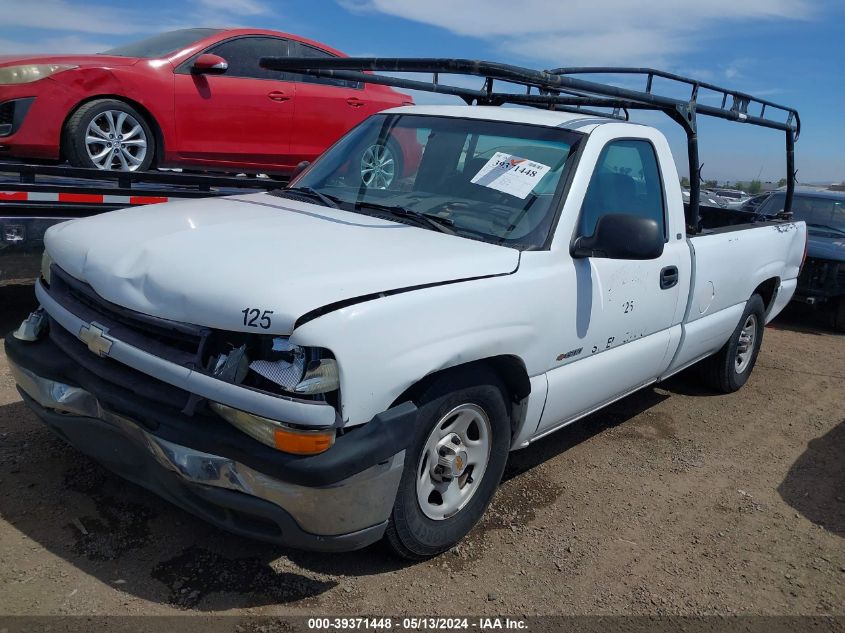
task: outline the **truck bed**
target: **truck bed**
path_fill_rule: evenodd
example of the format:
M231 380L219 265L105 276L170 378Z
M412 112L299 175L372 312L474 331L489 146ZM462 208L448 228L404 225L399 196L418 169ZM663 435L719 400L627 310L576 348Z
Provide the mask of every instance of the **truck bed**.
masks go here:
M749 297L756 292L761 295L767 306L767 323L782 310L794 294L803 257L806 240L806 227L803 222L765 221L754 224L749 223L728 225L707 231L688 239L694 264L689 299L683 325L682 339L671 365L663 377L674 373L721 348L728 339L739 321Z
M761 221L760 216L740 210L709 206L699 205L699 212L701 227L705 230L724 229L752 224ZM689 203L684 203L685 212L688 216Z

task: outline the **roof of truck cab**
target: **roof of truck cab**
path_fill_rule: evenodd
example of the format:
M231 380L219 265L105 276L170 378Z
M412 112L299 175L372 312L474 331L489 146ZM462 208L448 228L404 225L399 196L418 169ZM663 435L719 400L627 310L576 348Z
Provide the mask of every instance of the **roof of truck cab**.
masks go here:
M626 123L616 119L557 111L526 107L479 106L455 105L416 105L393 108L384 112L394 114L412 114L500 121L554 127L589 133L599 125L607 123Z

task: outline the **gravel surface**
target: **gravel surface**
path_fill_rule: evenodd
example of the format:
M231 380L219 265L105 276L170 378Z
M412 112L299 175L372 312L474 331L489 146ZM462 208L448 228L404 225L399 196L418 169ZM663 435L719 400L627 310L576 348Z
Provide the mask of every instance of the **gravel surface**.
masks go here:
M736 395L714 395L703 389L692 371L644 390L511 456L505 479L482 523L456 549L431 561L413 564L394 559L379 545L357 553L325 555L298 552L251 541L220 531L101 468L52 435L21 402L0 351L0 614L143 614L212 613L280 615L341 614L443 615L448 614L761 614L774 615L845 614L845 337L830 332L821 316L792 307L766 331L762 353L750 382ZM0 326L6 332L29 310L31 289L0 290Z

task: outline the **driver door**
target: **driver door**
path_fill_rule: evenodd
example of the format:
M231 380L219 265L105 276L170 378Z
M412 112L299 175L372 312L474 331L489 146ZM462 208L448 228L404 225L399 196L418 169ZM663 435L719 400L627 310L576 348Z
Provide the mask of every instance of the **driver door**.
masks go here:
M644 138L610 141L602 150L583 201L577 228L577 236L592 236L599 217L607 214L626 213L655 219L663 230L666 242L662 255L653 260L632 260L595 257L572 258L567 276L574 281L573 313L567 312L561 323L560 350L573 350L573 357L548 373L548 399L539 427L539 433L559 426L656 379L671 360L672 341L683 315L684 303L678 299L687 292L689 251L685 239L670 239L663 186L654 146Z

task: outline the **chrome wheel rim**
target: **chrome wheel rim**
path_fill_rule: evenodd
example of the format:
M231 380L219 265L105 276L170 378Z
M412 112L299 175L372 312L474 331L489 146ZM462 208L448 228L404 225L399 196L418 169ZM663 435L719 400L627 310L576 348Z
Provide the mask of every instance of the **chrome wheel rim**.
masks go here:
M754 349L757 332L757 316L752 314L746 320L740 333L737 348L736 361L736 369L737 373L742 373L747 369L750 364Z
M362 156L360 168L361 178L365 186L378 189L387 189L392 183L395 176L396 162L393 153L389 147L377 144L371 146L365 150Z
M128 113L117 110L106 110L93 118L87 127L85 141L87 151L90 159L97 168L102 170L133 171L137 170L143 162L147 152L148 139L138 120Z
M430 519L443 520L455 515L471 500L483 480L490 457L492 431L488 416L482 408L473 404L463 404L450 411L438 420L426 442L417 465L416 474L416 487L418 502L423 513Z

